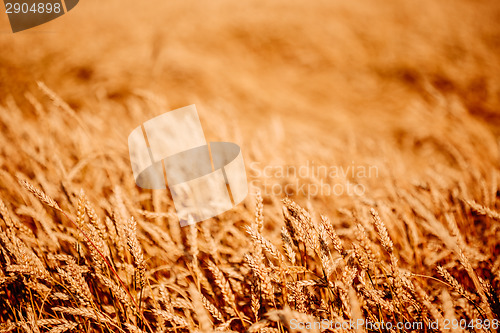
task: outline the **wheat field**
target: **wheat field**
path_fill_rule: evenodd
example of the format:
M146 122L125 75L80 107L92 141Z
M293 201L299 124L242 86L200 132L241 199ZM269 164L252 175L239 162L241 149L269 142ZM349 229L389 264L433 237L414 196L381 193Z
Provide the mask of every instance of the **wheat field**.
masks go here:
M0 332L342 332L496 332L500 323L500 151L500 4L496 1L315 1L172 1L86 0L65 16L29 31L12 34L5 14L0 20ZM190 104L197 106L208 141L231 141L242 147L250 192L244 202L224 214L181 229L170 194L164 190L144 190L134 184L126 137L135 127L162 113ZM364 323L338 328L334 323Z

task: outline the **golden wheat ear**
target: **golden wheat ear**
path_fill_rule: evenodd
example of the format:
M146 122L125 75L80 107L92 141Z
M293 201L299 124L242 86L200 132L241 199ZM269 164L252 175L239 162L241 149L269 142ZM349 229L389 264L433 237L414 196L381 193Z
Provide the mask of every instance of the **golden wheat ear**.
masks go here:
M26 189L34 195L41 201L50 207L63 213L62 209L59 206L56 201L40 190L27 181L22 179L18 179L19 183Z
M53 199L37 188L25 180L19 179L20 184L37 197L37 198L50 207L62 213L73 225L77 230L81 232L92 248L96 250L98 255L102 258L107 266L120 283L120 285L116 285L115 292L119 292L125 296L122 297L125 302L130 302L134 311L135 310L152 333L152 331L141 310L134 298L114 268L99 248L89 236L88 234L84 232L80 226L63 210L59 206ZM140 272L143 272L142 268Z

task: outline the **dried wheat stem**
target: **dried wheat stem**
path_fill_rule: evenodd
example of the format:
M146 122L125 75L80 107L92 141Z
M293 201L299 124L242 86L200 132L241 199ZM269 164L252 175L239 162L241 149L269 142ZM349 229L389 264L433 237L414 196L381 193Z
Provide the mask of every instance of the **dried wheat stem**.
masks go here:
M500 221L500 214L497 212L487 207L477 203L476 201L472 200L464 200L464 201L472 210L478 214L487 216L497 221Z
M263 200L260 189L258 190L256 194L256 204L255 219L255 223L257 227L257 231L262 234L263 228L263 223L264 219L263 214Z
M217 308L214 304L213 304L207 299L202 295L200 295L201 297L202 302L206 310L210 312L214 318L220 321L220 322L224 322L225 320L222 314Z
M220 288L224 299L227 304L235 310L237 311L235 296L232 290L228 281L222 272L213 262L209 261L208 264L208 268L213 275L214 276L216 285Z
M293 250L292 240L290 235L286 227L282 227L281 234L281 236L283 244L283 249L288 259L292 264L293 265L295 265L296 261L296 253L294 249Z
M341 240L335 231L328 217L321 215L321 226L322 226L329 237L330 241L333 245L334 249L340 254L343 256L346 254Z
M276 260L281 264L281 263L285 262L285 258L274 245L267 240L259 233L252 228L250 227L246 227L247 232L255 243L262 247L270 256Z
M42 191L38 189L31 184L25 180L19 179L20 184L33 194L41 201L50 207L59 211L62 212L62 210L56 202Z
M62 333L67 331L71 331L77 328L79 324L74 322L68 321L65 322L65 323L54 327L49 330L48 333Z
M134 259L135 266L139 277L139 281L141 289L145 287L146 281L145 277L146 273L146 266L143 255L142 249L138 240L137 235L137 225L134 218L132 216L128 221L126 227L127 243L129 247L129 250L132 255Z

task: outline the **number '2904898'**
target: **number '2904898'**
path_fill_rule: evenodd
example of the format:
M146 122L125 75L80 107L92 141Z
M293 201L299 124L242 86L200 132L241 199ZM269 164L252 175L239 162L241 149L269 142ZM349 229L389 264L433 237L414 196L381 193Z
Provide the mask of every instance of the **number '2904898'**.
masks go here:
M60 3L42 3L44 2L34 3L30 4L30 3L25 2L23 3L6 3L6 14L17 13L61 13L63 9Z

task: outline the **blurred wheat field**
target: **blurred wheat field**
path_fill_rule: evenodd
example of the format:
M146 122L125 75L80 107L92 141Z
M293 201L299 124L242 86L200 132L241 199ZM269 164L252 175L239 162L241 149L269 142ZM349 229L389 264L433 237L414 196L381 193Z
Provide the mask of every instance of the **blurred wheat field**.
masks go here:
M297 332L340 331L377 332L496 332L500 315L500 214L499 209L500 3L493 1L314 1L150 1L146 2L86 0L65 16L29 31L11 34L6 15L0 14L0 332ZM233 210L191 227L181 228L167 192L141 189L134 184L126 140L130 131L152 117L195 102L209 141L234 141L242 147L251 191L247 199ZM362 184L363 195L292 192L289 197L269 191L292 184L319 184L313 168L354 166L372 166L378 171L372 178L347 175L331 180L341 185ZM421 324L425 326L384 329L365 326L335 330L321 326L306 327L305 323L361 321ZM266 167L278 171L299 166L309 169L306 177L265 173ZM461 320L468 325L454 327Z

